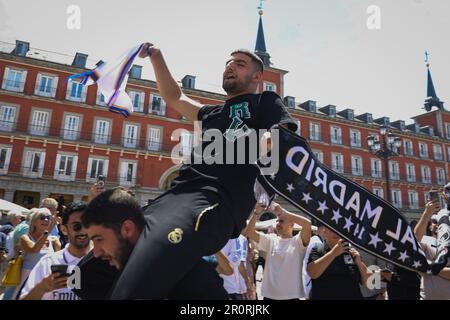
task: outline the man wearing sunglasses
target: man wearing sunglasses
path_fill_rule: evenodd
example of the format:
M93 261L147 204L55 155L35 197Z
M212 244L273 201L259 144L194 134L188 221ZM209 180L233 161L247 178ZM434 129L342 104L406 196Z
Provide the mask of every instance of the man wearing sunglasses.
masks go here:
M44 256L36 265L31 272L21 292L21 300L77 300L78 298L67 286L68 275L71 274L78 263L91 249L90 241L84 228L81 222L81 216L86 208L86 204L76 203L71 203L62 214L62 220L61 231L68 239L68 244L63 250ZM57 265L67 265L67 274L52 273L52 266Z

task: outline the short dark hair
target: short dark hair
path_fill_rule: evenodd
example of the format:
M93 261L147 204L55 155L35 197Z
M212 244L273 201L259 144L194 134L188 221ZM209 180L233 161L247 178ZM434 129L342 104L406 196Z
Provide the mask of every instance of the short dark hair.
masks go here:
M87 206L87 205L81 202L73 202L69 204L62 213L62 223L63 225L67 225L70 215L71 215L76 212L83 212L86 210Z
M252 62L257 66L257 70L261 72L264 72L264 64L262 60L259 56L247 49L236 49L230 54L233 55L240 53L246 55L251 58Z
M138 202L130 191L122 187L117 187L101 193L89 203L81 219L84 226L88 228L91 224L100 225L112 229L118 232L123 221L128 220L132 221L141 229L144 227L145 223L144 215Z

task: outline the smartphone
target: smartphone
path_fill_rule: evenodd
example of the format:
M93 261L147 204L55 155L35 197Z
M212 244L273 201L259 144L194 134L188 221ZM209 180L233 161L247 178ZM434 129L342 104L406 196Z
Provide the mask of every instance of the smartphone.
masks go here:
M439 192L437 191L430 191L429 194L429 201L439 201Z
M51 265L51 273L58 273L62 276L61 277L69 275L67 273L68 265L60 264L58 265Z
M103 188L105 185L106 181L106 177L102 175L98 175L97 180L97 185Z

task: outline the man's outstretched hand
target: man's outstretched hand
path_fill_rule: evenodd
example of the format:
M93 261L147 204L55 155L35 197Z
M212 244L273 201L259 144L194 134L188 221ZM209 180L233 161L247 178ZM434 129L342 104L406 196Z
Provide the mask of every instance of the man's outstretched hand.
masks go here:
M147 56L151 56L151 55L153 48L153 44L146 42L148 43L145 43L139 54L139 57L142 58L146 58Z

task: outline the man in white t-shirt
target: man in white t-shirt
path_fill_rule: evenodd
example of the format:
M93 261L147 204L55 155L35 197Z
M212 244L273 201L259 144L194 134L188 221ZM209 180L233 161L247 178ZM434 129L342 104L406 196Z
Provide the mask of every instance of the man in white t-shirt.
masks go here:
M433 215L440 209L439 200L428 202L422 215L414 230L415 235L428 259L430 263L435 260L437 256L438 239L437 238L437 230L438 226L437 215ZM447 264L447 267L442 270L438 275L422 274L421 293L422 298L426 300L450 300L450 282L446 276L450 271L450 264ZM448 210L446 208L440 210ZM443 197L445 199L444 194Z
M63 213L61 230L68 239L68 244L64 249L42 257L31 272L21 291L21 300L78 300L78 297L67 286L68 274L71 274L82 257L86 255L91 249L91 245L85 229L81 223L81 217L87 205L75 203L70 205ZM52 273L51 268L52 265L67 265L67 274L63 275L58 273Z
M255 230L255 225L258 215L263 211L263 207L259 204L257 204L248 225L246 232L247 236L258 244L258 249L266 252L266 259L261 290L261 294L265 300L297 300L305 297L302 282L302 265L305 252L310 240L311 234L311 224L310 220L295 214L291 213L284 209L278 203L273 203L269 209L277 215L276 234L267 235ZM293 236L293 230L295 223L302 227L300 234Z
M237 239L230 239L222 250L223 254L228 258L233 268L233 274L229 275L219 274L223 279L225 288L231 300L242 300L249 289L251 289L251 282L245 269L247 258L248 241L244 236L240 235Z

